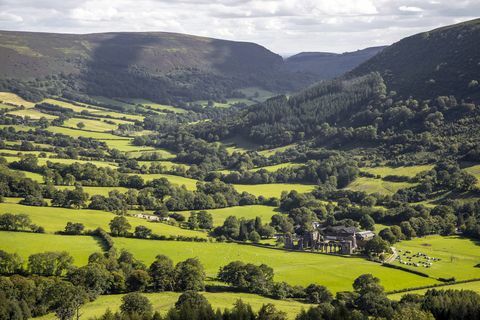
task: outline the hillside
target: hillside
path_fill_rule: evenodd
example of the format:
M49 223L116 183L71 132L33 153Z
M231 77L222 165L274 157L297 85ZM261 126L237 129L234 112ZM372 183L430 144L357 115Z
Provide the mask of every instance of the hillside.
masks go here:
M258 44L222 40L179 34L158 32L144 33L107 33L82 35L1 31L0 36L0 80L13 79L23 82L35 80L26 87L49 88L49 93L59 93L66 90L77 91L93 95L132 97L140 97L166 101L176 97L191 99L205 99L232 96L234 89L257 86L278 91L293 88L306 83L296 83L292 77L282 77L282 58Z
M315 75L317 80L331 79L341 75L353 69L383 50L385 46L377 46L351 52L346 52L341 54L325 52L303 52L290 57L285 60L285 66L287 70L294 72L310 73Z
M453 95L460 97L479 99L480 91L478 84L480 71L480 19L465 22L414 35L401 40L385 49L377 55L354 69L350 74L356 76L375 71L380 72L390 89L396 91L406 97L412 95L424 98L429 98L441 95Z

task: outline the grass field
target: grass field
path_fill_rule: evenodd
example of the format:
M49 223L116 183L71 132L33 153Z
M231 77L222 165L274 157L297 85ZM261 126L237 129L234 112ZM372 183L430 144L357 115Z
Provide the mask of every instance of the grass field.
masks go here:
M145 165L148 168L152 166L153 164L157 165L161 165L167 168L167 170L171 170L174 166L180 166L186 168L184 169L188 169L190 167L189 165L176 163L169 161L160 160L156 161L138 161L138 164L141 166Z
M307 285L311 283L316 283L324 285L334 292L345 290L351 290L353 280L362 274L371 273L379 277L387 290L391 290L432 284L437 282L433 279L425 278L409 273L394 269L383 267L379 264L371 262L361 258L347 258L331 255L293 252L229 243L198 243L171 241L155 241L121 238L115 238L116 247L127 249L139 259L150 265L157 254L165 254L176 262L197 256L205 266L207 276L215 277L220 267L236 260L258 264L264 263L274 268L276 281L286 281L292 284Z
M180 186L185 185L186 189L192 191L196 190L196 183L199 181L197 180L183 177L174 175L166 174L134 174L141 176L144 180L146 182L156 179L164 178L168 179L171 183Z
M132 148L132 150L128 150L127 157L136 159L140 157L144 154L153 154L153 153L157 154L162 157L160 158L163 159L171 159L175 157L175 154L165 149L157 148L155 149L151 147L143 146L132 146L136 148L136 149Z
M420 238L416 238L409 241L405 241L395 244L396 248L402 250L401 255L407 250L411 251L413 255L420 252L428 255L430 257L439 258L442 260L433 262L430 268L402 265L402 266L423 272L433 277L437 278L441 277L446 278L454 277L458 280L463 280L475 278L480 278L480 268L475 267L480 261L479 255L480 249L480 245L472 240L455 236L444 237L436 235ZM411 262L424 261L426 259L413 258ZM396 264L401 265L397 260ZM406 256L402 256L404 261Z
M107 123L103 121L99 120L88 119L76 118L70 118L64 122L64 126L76 129L78 128L77 124L82 123L86 126L82 129L101 132L111 131L117 129L117 125Z
M472 166L464 168L465 171L473 175L477 178L477 187L480 187L480 165L475 165L473 166Z
M433 165L417 165L419 166L397 167L385 167L385 166L370 168L361 168L361 171L367 172L376 175L383 177L390 175L404 176L412 178L421 172L431 170L433 167Z
M50 120L58 118L57 116L52 115L44 113L38 110L33 108L28 108L30 109L25 109L8 112L7 114L23 117L23 118L28 117L31 119L36 120L41 119L42 117L47 119Z
M269 149L258 151L258 153L266 157L273 155L278 152L282 152L288 149L296 146L296 144L291 144L289 145L288 145L271 149Z
M114 135L109 133L99 132L93 132L70 128L54 126L47 127L47 131L67 135L72 137L75 138L81 137L90 138L101 140L117 140L115 139L124 140L128 140L128 138L126 138Z
M75 112L79 113L83 111L86 111L91 112L95 110L86 106L83 104L80 106L67 102L59 100L53 99L48 98L43 100L42 103L46 103L55 105L64 108L69 109Z
M219 293L202 292L201 294L205 296L215 310L218 309L232 308L233 304L239 299L246 303L250 304L255 311L259 310L263 304L271 303L275 305L278 309L287 313L288 319L295 319L295 316L300 312L302 308L307 309L310 305L295 301L283 300L275 300L252 294L223 292ZM124 295L106 295L98 297L95 301L86 304L81 310L84 319L89 319L96 316L99 317L108 309L114 312L118 311L121 304L121 299ZM164 314L173 307L180 294L175 292L164 292L160 293L148 293L142 294L149 299L152 304L154 310ZM52 314L37 318L40 320L53 320L57 318Z
M122 193L128 192L128 188L120 187L101 187L89 186L85 186L84 185L83 190L89 194L89 196L96 195L100 195L107 196L110 191L116 190ZM76 187L74 186L56 186L57 189L63 190L67 189L72 190Z
M440 290L470 290L476 292L480 294L480 281L474 281L476 282L461 283L459 284L447 285L435 288L433 289ZM408 294L419 294L421 295L426 294L424 293L430 289L421 289L419 290L415 290L401 293L397 293L388 295L388 298L392 300L397 300L397 301L401 299L403 295Z
M149 106L153 109L159 111L171 111L177 113L184 113L187 111L186 110L169 105L160 104L143 99L130 99L126 100L134 104L139 104L145 106Z
M88 257L91 253L96 252L101 250L98 240L90 236L65 236L49 234L44 234L20 232L12 232L0 231L0 249L4 250L10 253L18 253L26 262L29 255L49 251L67 251L74 259L74 264L78 266L85 265L88 261Z
M33 108L35 104L36 103L30 102L25 100L19 96L13 93L7 92L0 92L0 101L3 102L13 104L19 106L23 106L27 108Z
M117 168L116 164L107 162L91 160L68 159L56 158L38 158L38 164L40 165L44 165L48 162L66 164L80 163L82 164L91 163L99 167L104 167ZM13 154L8 156L3 156L7 161L8 163L12 162L17 161L20 159L20 155ZM33 154L38 155L39 152L37 151L28 152L22 151L22 154Z
M300 164L288 162L287 163L283 163L275 165L268 166L255 168L250 170L251 171L258 171L262 169L263 169L269 172L274 172L282 168L293 167L300 166Z
M0 203L0 213L13 213L15 214L24 213L30 216L32 222L45 228L46 232L51 233L58 231L64 230L65 226L67 222L74 222L83 223L86 229L95 229L99 227L109 231L109 222L116 216L112 213L96 210L83 209L81 210L53 207L36 207L24 206L19 204L9 203ZM184 229L163 223L150 222L140 218L132 217L127 217L132 227L132 232L136 226L141 225L146 226L152 230L156 234L168 236L177 235L193 237L196 236L206 238L206 233Z
M274 184L266 184L246 185L234 184L235 189L240 192L247 192L252 194L256 196L263 196L268 198L273 197L280 197L282 191L287 191L296 190L300 193L305 193L314 190L315 185L296 184L280 183Z
M393 194L400 189L411 187L415 185L415 184L404 182L394 182L384 181L380 179L371 178L363 177L359 177L346 188L351 190L358 191L363 191L367 193L377 193L387 195Z
M255 219L257 216L262 218L262 222L266 223L270 222L272 216L277 213L275 210L277 208L268 206L258 205L252 205L250 206L239 206L226 208L207 210L206 211L212 214L213 220L215 226L222 225L226 218L230 216L234 216L238 218ZM187 219L189 216L191 211L183 211L181 212Z

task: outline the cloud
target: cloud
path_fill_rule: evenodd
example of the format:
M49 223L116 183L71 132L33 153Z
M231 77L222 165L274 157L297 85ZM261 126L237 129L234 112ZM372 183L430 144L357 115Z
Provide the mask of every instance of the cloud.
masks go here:
M475 18L474 14L480 12L480 1L476 0L275 0L64 0L0 0L0 29L34 31L74 33L85 33L115 31L164 31L185 33L259 43L276 52L283 53L294 53L300 51L326 51L341 52L375 45L392 43L408 35L445 25Z

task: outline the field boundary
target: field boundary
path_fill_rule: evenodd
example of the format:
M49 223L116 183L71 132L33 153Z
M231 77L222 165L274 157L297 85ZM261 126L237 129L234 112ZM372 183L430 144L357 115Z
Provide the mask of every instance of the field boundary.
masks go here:
M442 287L452 286L453 285L467 283L475 282L479 282L480 278L475 278L471 279L457 281L453 281L446 283L445 282L426 286L416 287L397 290L386 292L387 295L393 294L404 293L425 289L432 289Z

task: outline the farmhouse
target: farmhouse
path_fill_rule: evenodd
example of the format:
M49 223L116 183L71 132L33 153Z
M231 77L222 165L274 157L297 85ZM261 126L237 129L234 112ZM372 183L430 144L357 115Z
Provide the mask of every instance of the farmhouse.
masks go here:
M359 231L356 227L336 226L321 227L316 224L313 231L307 233L298 239L298 243L295 247L293 243L293 239L287 239L286 246L292 248L296 248L301 250L309 248L312 250L330 253L352 254L359 249L364 247L367 242L375 237L375 233L371 231Z

